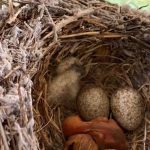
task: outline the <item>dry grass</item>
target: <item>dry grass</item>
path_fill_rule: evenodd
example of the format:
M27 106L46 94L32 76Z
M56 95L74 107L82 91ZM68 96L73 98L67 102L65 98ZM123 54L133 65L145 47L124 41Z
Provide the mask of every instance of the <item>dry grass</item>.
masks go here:
M64 58L70 56L78 57L83 63L88 74L82 80L83 83L88 82L92 82L102 86L109 96L119 87L127 85L136 88L142 94L146 109L145 119L141 127L132 133L126 133L130 145L130 149L135 150L142 149L146 150L150 149L150 69L150 16L147 14L143 14L138 11L132 10L125 6L121 8L98 0L69 0L57 0L21 1L18 6L13 6L12 0L6 2L0 2L4 5L0 10L0 100L0 149L52 149L62 149L64 140L61 127L61 120L62 114L60 108L50 108L46 101L47 83L48 79L53 77L53 74L58 63Z

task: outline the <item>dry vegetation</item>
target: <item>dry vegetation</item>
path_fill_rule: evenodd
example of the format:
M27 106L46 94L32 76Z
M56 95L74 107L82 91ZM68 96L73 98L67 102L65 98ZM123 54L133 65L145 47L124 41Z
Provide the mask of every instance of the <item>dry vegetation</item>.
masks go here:
M58 63L64 58L68 56L74 56L79 58L84 65L87 71L87 75L82 80L82 82L92 82L102 86L109 96L119 87L127 85L135 88L142 94L145 105L145 118L141 127L132 133L126 132L131 149L136 150L146 150L150 149L150 84L150 16L135 10L130 10L127 6L120 7L97 0L37 0L28 1L22 0L13 6L12 0L6 2L0 1L0 80L0 149L4 150L15 149L23 150L36 149L54 149L61 150L63 145L64 139L61 128L61 118L62 114L60 108L50 108L46 99L47 83L48 79L53 77L54 71Z

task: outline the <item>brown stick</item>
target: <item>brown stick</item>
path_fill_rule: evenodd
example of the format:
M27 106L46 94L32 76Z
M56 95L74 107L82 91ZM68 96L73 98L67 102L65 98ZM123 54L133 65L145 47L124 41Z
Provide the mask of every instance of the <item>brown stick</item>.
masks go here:
M8 145L7 140L4 129L3 128L1 120L0 121L0 133L2 137L2 139L4 144L5 150L9 150L9 149Z
M68 17L66 18L68 19L64 19L60 21L60 22L56 24L55 31L58 32L59 31L64 27L70 23L75 21L79 18L83 16L87 15L93 12L94 12L94 8L90 8L82 11L79 11L76 15ZM44 36L42 40L44 40L50 37L54 32L53 31L49 33L45 36Z
M84 36L92 36L97 35L98 38L118 38L125 37L125 35L116 33L106 32L108 33L104 32L106 33L101 33L97 31L92 31L94 32L85 32L73 34L67 35L63 35L58 38L64 39L65 38L70 38Z

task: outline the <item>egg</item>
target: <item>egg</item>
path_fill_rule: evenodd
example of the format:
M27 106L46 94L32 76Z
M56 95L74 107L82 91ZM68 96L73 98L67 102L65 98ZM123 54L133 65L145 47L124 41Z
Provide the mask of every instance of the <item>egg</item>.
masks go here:
M118 123L125 129L130 131L134 130L139 127L144 117L144 105L140 94L135 90L131 88L127 87L119 89L112 97L111 102L111 108L113 116Z
M80 116L86 121L89 121L95 118L100 117L108 117L109 113L109 100L107 96L103 90L99 87L95 85L86 85L86 86L82 88L78 96L77 101L77 105Z
M76 108L76 99L78 92L80 88L80 81L82 73L82 66L76 65L76 62L72 63L71 67L69 67L70 65L69 61L68 63L68 66L65 66L69 69L63 70L65 71L60 71L57 76L54 77L52 81L50 80L48 84L48 88L47 97L49 105L56 105L63 106L68 109L73 110L77 109ZM60 68L61 68L62 64L61 64L57 67ZM62 63L64 63L63 61Z

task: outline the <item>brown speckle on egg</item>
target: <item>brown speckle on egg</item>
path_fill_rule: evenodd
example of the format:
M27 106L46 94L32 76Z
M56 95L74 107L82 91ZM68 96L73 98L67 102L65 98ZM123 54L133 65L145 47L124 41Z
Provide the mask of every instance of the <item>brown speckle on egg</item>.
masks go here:
M99 87L94 85L86 85L86 86L82 88L78 96L77 103L77 105L80 115L84 120L88 121L98 117L108 117L109 113L109 100L106 95L104 91Z
M144 116L144 107L142 99L139 93L135 90L131 88L127 87L126 88L122 88L117 91L112 97L111 102L111 109L114 117L123 128L127 130L135 130L141 123Z

